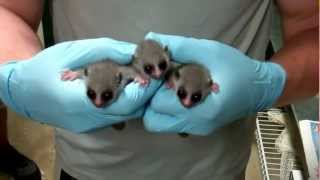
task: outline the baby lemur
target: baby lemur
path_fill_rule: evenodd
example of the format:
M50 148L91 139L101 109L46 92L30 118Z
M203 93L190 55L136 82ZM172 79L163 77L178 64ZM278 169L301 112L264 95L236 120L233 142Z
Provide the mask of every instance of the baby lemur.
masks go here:
M79 69L75 71L68 70L63 72L61 78L63 80L73 80L79 78L84 78L85 83L86 87L86 95L97 108L102 108L107 106L116 101L118 97L126 85L133 81L137 81L142 85L146 85L147 81L141 77L137 71L133 67L118 64L113 61L108 59L102 61L88 65L82 69ZM121 130L125 127L125 123L118 123L113 125L114 129Z
M197 64L187 64L183 65L176 65L168 75L166 78L166 87L174 89L182 105L187 108L191 108L202 102L211 92L217 93L219 90L219 85L212 80L210 74L208 70L202 66Z
M139 43L133 56L132 66L135 68L142 74L143 78L146 78L150 80L150 78L156 79L158 80L163 79L165 75L168 71L170 68L170 59L169 52L167 47L162 47L160 44L153 40L144 40Z
M182 105L186 108L191 108L195 106L204 101L207 96L212 92L217 93L219 92L219 85L212 80L210 74L208 70L202 66L197 64L189 64L181 65L175 64L174 67L166 77L166 84L167 88L171 88L171 89L175 90L177 96ZM184 133L179 133L179 135L186 138L189 134L182 132Z

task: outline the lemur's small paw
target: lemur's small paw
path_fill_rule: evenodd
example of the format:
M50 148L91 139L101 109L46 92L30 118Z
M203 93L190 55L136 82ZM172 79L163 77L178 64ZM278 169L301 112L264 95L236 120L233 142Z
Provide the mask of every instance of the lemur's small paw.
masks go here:
M66 81L72 81L80 77L78 76L81 75L77 72L69 70L67 70L63 72L62 71L61 80Z

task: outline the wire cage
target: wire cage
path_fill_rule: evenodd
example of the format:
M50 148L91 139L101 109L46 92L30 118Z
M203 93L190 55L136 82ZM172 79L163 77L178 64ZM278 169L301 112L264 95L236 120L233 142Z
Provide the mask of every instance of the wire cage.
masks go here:
M293 135L292 130L292 122L296 122L292 118L288 113L285 108L275 108L257 113L256 124L256 138L262 178L264 180L287 180L291 179L291 170L298 170L303 171L299 155L295 141L296 141L296 135Z

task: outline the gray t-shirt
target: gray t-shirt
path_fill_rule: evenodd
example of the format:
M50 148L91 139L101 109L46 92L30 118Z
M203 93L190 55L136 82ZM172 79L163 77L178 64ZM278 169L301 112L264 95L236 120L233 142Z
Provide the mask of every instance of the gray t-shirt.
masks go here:
M58 165L64 169L73 176L79 179L92 180L103 180L107 179L118 180L136 179L165 180L176 180L180 179L191 180L213 179L234 180L244 170L250 153L250 146L252 141L254 125L254 119L242 119L220 129L209 136L203 137L192 136L187 138L182 138L174 134L153 134L145 130L141 120L130 120L124 130L120 132L110 128L106 128L87 134L74 134L61 129L56 129L56 142ZM54 32L56 42L79 39L101 37L108 37L131 42L138 42L150 31L169 34L189 36L217 40L238 48L249 56L258 59L263 59L269 38L272 0L146 0L53 0L52 9Z

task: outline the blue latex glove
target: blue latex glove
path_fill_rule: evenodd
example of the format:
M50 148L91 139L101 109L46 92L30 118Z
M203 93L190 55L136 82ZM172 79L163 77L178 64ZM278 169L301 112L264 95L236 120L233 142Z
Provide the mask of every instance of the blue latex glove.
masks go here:
M48 124L70 130L76 132L83 132L106 126L133 118L142 116L144 111L144 105L159 87L160 82L152 81L148 87L142 87L137 83L132 83L126 86L125 90L120 96L118 100L108 107L102 109L96 108L86 96L85 87L83 80L69 81L60 81L61 72L66 69L74 69L101 59L110 58L115 60L121 64L125 64L129 63L137 45L105 38L94 39L74 41L58 44L42 51L31 59L19 62L13 62L0 65L0 98L5 104L23 116Z
M184 108L180 103L174 91L163 86L159 89L153 98L150 105L147 109L144 118L144 123L147 130L154 132L184 132L196 135L207 135L217 129L237 119L250 116L256 112L272 106L281 94L283 90L286 78L286 74L284 70L280 65L269 62L263 62L252 59L245 55L240 51L229 46L215 41L182 37L150 33L145 38L155 40L168 47L171 53L173 59L179 63L197 63L202 65L210 71L212 78L220 87L220 92L216 94L212 92L203 103L189 109Z

